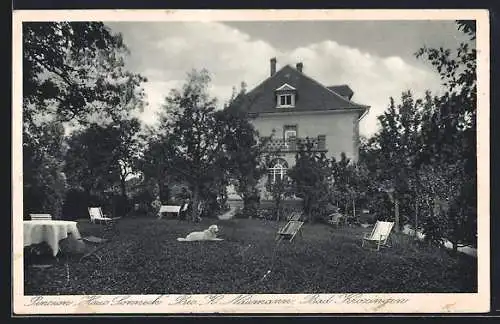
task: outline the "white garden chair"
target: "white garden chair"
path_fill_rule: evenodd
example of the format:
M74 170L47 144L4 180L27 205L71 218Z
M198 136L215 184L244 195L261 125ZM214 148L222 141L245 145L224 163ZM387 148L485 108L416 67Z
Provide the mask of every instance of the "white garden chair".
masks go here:
M50 214L30 214L31 221L32 220L52 220L52 215Z
M94 223L99 222L99 223L103 222L107 224L111 223L121 218L122 217L116 217L112 218L107 216L103 214L101 207L89 207L88 209L91 223Z
M366 245L364 244L369 242L377 245L377 251L380 250L380 247L390 247L388 240L392 229L394 225L394 222L389 222L377 221L371 233L365 233L365 234L362 240L362 248Z
M173 205L162 205L159 210L157 215L160 220L162 218L164 213L174 213L178 219L180 217L180 213L185 211L187 208L188 204L184 204L183 206Z

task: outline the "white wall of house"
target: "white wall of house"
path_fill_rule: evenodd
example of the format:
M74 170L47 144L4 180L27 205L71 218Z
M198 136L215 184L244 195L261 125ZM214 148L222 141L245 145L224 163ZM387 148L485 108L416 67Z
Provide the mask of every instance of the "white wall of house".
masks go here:
M331 111L323 112L305 113L296 113L262 114L251 120L260 136L270 136L274 129L275 133L274 138L279 139L283 139L283 127L286 125L297 125L297 137L301 138L310 137L315 138L319 135L326 135L325 144L328 158L334 156L338 160L343 151L352 161L358 161L359 155L359 111L354 111L336 112ZM258 187L261 194L261 199L271 199L270 194L266 192L265 185L268 178L266 174L259 182ZM288 162L289 168L295 164L295 152L283 152L279 156ZM233 188L228 188L229 193L233 199L238 199Z
M275 138L283 138L283 125L297 125L297 137L301 138L310 137L316 137L319 135L326 135L326 141L327 157L335 156L338 160L342 151L354 161L357 161L359 156L359 137L358 120L359 116L357 111L349 111L347 112L337 112L297 113L287 113L260 115L251 121L261 136L268 136L275 130ZM294 154L287 154L285 158L289 163L294 163Z

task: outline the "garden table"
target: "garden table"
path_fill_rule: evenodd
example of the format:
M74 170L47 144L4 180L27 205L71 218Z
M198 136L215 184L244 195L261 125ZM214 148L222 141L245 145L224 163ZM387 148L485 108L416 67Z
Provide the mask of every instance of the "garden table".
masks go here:
M59 241L68 237L70 233L76 240L81 238L77 225L77 222L73 221L51 220L30 220L28 221L23 221L23 230L24 246L46 242L52 250L53 256L55 257L59 250Z

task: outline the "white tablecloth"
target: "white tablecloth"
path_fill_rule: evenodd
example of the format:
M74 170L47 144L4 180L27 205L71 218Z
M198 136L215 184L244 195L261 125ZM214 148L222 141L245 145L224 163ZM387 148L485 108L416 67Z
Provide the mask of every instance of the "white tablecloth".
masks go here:
M77 222L71 221L49 220L31 220L29 221L23 221L24 246L46 242L51 248L54 256L56 256L59 250L59 241L68 237L69 233L76 239L82 238L77 227Z

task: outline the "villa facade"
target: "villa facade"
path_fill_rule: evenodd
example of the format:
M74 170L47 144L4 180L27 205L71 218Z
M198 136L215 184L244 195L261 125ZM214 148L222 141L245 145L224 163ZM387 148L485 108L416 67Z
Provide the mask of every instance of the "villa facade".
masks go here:
M359 154L359 123L369 110L369 106L356 103L351 100L354 94L353 90L347 85L339 85L325 86L304 73L304 67L303 63L298 63L293 67L287 64L277 71L277 60L273 57L270 61L270 76L246 94L242 109L248 113L254 126L261 137L271 137L265 150L278 156L269 164L269 175L261 181L260 189L262 198L266 199L268 195L265 191L265 181L273 181L278 177L285 177L288 169L294 165L298 144L307 140L313 144L313 149L325 153L329 157L334 156L338 159L343 151L353 161L357 161Z

